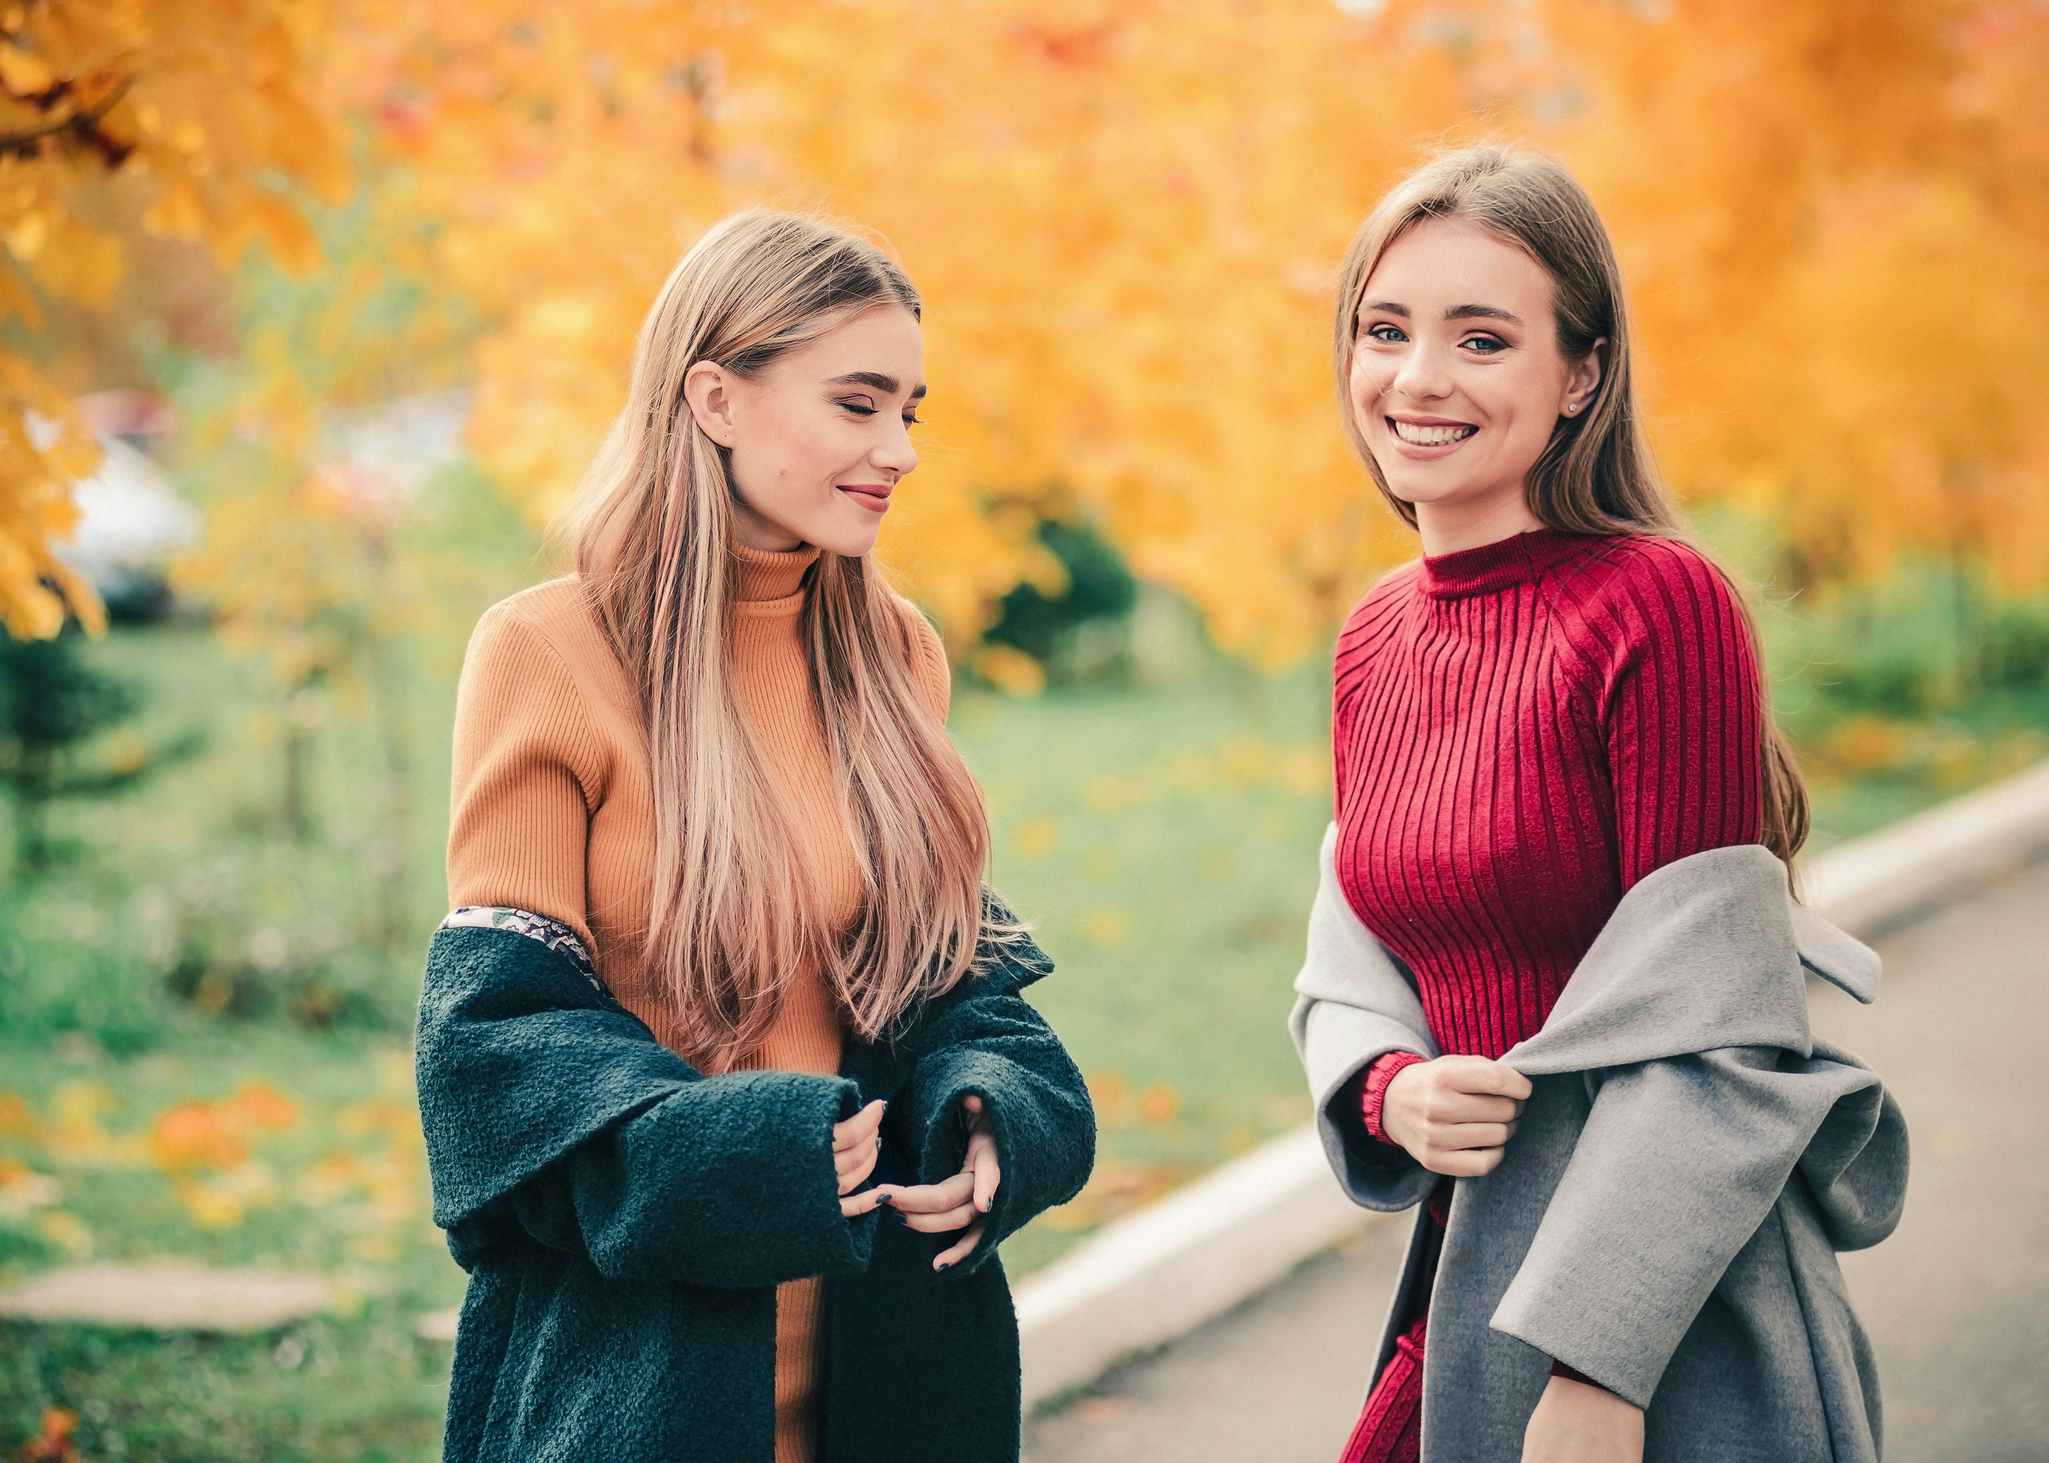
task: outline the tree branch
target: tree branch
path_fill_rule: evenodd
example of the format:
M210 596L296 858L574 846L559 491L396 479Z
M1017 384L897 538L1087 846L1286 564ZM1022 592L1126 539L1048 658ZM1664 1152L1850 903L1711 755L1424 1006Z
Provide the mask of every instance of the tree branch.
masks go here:
M124 78L95 108L27 130L0 134L0 156L30 158L38 156L44 139L68 132L77 132L81 141L100 152L110 167L117 167L133 149L133 144L118 142L99 131L99 124L125 97L137 80L133 75ZM68 88L68 84L61 84L52 94Z

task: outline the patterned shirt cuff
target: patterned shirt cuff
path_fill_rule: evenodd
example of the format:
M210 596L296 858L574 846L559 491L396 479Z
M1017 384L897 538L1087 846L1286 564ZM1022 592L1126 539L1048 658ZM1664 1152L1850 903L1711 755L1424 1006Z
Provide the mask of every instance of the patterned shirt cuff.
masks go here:
M501 929L527 937L551 948L570 959L591 986L601 994L609 994L597 973L594 961L580 938L569 925L529 910L506 906L457 906L443 920L438 928L480 927Z

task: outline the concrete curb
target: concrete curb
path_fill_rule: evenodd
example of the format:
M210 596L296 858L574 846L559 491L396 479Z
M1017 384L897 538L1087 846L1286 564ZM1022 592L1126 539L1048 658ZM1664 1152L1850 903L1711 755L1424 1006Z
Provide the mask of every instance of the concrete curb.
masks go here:
M1293 1268L1382 1217L1356 1208L1339 1194L1312 1126L1304 1124L1104 1229L1018 1285L1016 1301L1021 1333L1024 1406L1031 1407L1094 1379L1124 1359L1178 1339L1271 1286ZM2049 761L1818 855L1802 865L1805 901L1850 932L1868 941L2049 851Z
M2013 870L2049 850L2049 760L1818 855L1803 871L1803 890L1806 901L1861 939L1871 940Z

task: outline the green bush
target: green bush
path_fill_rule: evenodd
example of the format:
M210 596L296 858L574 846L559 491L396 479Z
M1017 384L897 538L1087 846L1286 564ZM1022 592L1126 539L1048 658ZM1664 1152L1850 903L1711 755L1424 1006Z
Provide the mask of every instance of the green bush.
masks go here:
M1865 712L1898 717L1925 716L1947 711L1988 693L2026 690L2049 681L2049 595L2003 597L1981 572L1942 561L1912 558L1878 583L1836 589L1799 614L1785 617L1783 638L1775 648L1781 675L1803 677L1825 704L1842 713Z
M1086 521L1051 519L1040 522L1037 536L1064 568L1068 584L1059 594L1048 596L1029 584L1019 584L1002 598L997 619L984 636L986 643L1018 649L1046 669L1049 682L1060 684L1097 678L1114 669L1122 651L1115 639L1090 632L1122 624L1136 604L1138 585L1120 553Z
M23 890L0 895L0 1027L15 1035L47 1038L70 1034L86 1035L115 1056L148 1050L164 1038L166 1013L159 973L139 951L107 941L88 910L75 912L41 901L33 912Z

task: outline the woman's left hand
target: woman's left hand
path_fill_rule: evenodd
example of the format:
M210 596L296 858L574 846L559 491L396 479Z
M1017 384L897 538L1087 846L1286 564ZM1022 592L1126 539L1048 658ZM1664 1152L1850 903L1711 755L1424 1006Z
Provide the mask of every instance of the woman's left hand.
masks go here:
M971 1092L961 1099L961 1112L970 1124L962 1167L956 1175L936 1185L881 1185L882 1202L897 1211L911 1230L928 1233L950 1232L968 1226L965 1235L933 1260L934 1271L945 1270L972 1252L979 1242L1001 1178L996 1145L982 1099Z
M1642 1463L1644 1440L1644 1411L1605 1389L1554 1375L1549 1382L1532 1415L1526 1431L1521 1463Z

